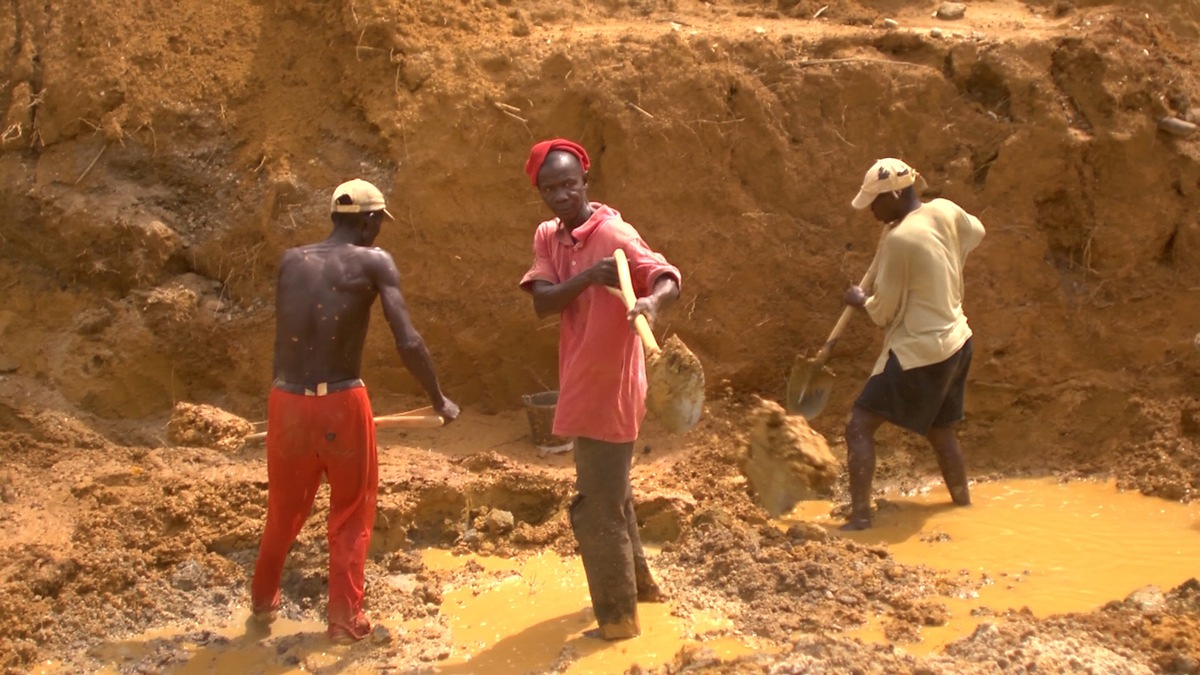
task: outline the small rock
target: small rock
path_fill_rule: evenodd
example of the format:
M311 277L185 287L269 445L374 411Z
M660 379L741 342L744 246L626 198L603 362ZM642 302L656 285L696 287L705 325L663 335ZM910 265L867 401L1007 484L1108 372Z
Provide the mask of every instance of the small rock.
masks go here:
M171 577L171 585L180 590L185 591L192 591L204 585L207 579L207 575L202 565L193 559L188 559L178 564L175 569Z
M787 537L792 540L797 542L808 541L814 541L821 542L828 541L829 535L827 530L815 524L806 522L802 522L791 526L787 531Z
M899 22L895 20L890 18L885 18L883 22L884 27L888 29L894 29L899 27Z
M97 335L102 332L112 324L115 318L112 312L106 309L100 308L89 308L78 313L74 318L74 328L77 333L81 335Z
M496 533L504 533L512 530L514 526L514 517L512 513L507 511L497 509L493 509L486 517L484 524L484 529L489 532Z
M935 28L929 31L929 35L931 38L940 39L944 36L943 32L939 29Z
M1140 610L1144 612L1161 610L1165 605L1166 600L1161 589L1153 585L1149 585L1136 590L1126 597L1126 602L1133 605Z
M17 493L14 484L13 475L11 471L7 471L0 475L0 502L7 503L12 503L16 501Z
M1200 672L1200 660L1187 655L1180 654L1176 656L1173 662L1173 672L1177 673L1190 674Z
M373 644L388 644L392 642L393 638L391 631L385 626L378 624L371 630L370 639Z
M936 12L935 17L944 20L955 20L962 19L965 15L966 9L966 5L962 3L952 2L945 2Z
M1197 124L1173 117L1164 117L1159 120L1158 125L1159 129L1178 137L1185 137L1190 136L1197 130Z

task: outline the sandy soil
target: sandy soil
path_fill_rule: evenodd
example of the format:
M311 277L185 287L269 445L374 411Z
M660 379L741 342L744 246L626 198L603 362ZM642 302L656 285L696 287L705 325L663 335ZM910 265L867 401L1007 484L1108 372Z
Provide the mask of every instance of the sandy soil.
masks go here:
M778 399L796 353L817 350L837 317L842 289L863 274L877 235L876 224L848 207L864 168L879 156L901 155L925 174L935 196L951 197L981 217L989 235L967 267L967 308L977 340L963 441L973 476L1101 474L1162 499L1192 501L1200 488L1200 144L1158 129L1161 117L1193 117L1200 14L1190 3L975 0L959 21L934 18L939 3L892 0L596 0L569 6L552 0L171 2L12 2L0 28L0 259L0 669L21 673L38 659L68 657L85 670L96 643L168 623L221 624L241 607L266 504L262 448L220 442L263 414L269 377L274 266L283 248L325 235L327 190L354 174L382 185L399 220L379 239L400 264L406 295L451 394L467 408L463 423L442 431L387 435L382 495L368 574L415 573L423 582L405 591L374 584L371 603L431 624L411 641L363 657L403 669L435 663L447 636L437 628L440 583L411 550L428 544L509 556L547 547L573 552L565 511L571 480L570 455L540 458L520 431L520 396L555 387L556 323L538 321L515 284L529 261L529 240L544 211L520 170L530 141L557 133L578 138L593 152L592 196L614 205L684 272L683 298L658 331L679 336L705 366L707 413L696 430L678 439L650 430L635 473L647 538L665 543L663 579L679 612L718 605L783 651L723 664L690 650L662 672L894 671L981 672L1091 669L1096 672L1198 672L1200 589L1189 583L1152 602L1120 601L1090 614L1040 618L1014 613L930 658L839 637L868 614L884 614L897 645L945 613L937 598L964 591L958 579L894 563L887 553L800 527L781 533L768 526L737 471L752 395ZM874 360L879 334L859 320L842 336L831 363L840 376L826 413L812 423L838 455L847 406ZM291 616L318 616L323 594L320 512L302 535L285 581ZM381 411L404 410L416 391L378 320L370 337L363 369ZM936 469L918 438L883 432L878 487L906 487ZM167 428L177 403L214 405L234 416L191 436ZM515 528L501 532L483 526L491 508L513 513ZM167 644L144 669L166 668L179 653Z

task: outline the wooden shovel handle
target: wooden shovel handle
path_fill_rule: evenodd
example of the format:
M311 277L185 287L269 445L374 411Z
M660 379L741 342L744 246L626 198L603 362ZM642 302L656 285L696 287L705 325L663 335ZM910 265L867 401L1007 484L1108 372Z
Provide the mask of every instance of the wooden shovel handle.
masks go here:
M374 422L377 428L384 427L411 428L436 428L444 426L445 420L440 415L432 414L415 414L427 411L432 411L432 406L407 413L403 413L374 417ZM264 431L248 435L244 438L245 442L257 441L266 438L267 432Z
M834 345L849 322L856 308L847 304L829 336L813 360L817 364L824 364L827 360ZM877 270L880 250L887 235L891 231L891 226L886 226L877 245L875 254L864 276L860 282L859 287L865 289L873 284Z
M443 426L445 422L444 418L439 415L393 415L387 416L374 417L375 427L423 428L435 428Z
M614 253L620 285L620 291L627 310L632 309L636 302L636 298L632 285L630 271L626 254L622 249L616 249ZM653 353L660 351L657 341L644 315L638 315L634 322L634 326L641 338L647 351Z

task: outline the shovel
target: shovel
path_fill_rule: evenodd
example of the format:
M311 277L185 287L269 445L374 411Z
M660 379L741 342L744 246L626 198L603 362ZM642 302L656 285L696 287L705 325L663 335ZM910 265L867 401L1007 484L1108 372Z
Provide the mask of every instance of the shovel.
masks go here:
M844 309L828 338L814 357L807 359L797 355L788 378L785 404L788 414L801 416L807 420L811 420L821 413L827 404L832 390L835 374L825 366L833 348L856 308L848 305ZM859 286L865 289L873 284L877 268L879 251L891 227L885 227L872 261Z
M443 426L445 422L443 417L434 413L432 405L403 413L374 417L374 421L377 428L435 428ZM265 439L267 435L267 430L246 436L244 442L249 443Z
M648 385L646 405L671 433L683 433L695 427L702 413L705 383L703 370L699 360L675 335L670 338L664 348L660 348L644 315L638 315L633 324L645 347ZM614 253L621 288L619 294L628 310L636 304L627 257L623 250L617 248Z

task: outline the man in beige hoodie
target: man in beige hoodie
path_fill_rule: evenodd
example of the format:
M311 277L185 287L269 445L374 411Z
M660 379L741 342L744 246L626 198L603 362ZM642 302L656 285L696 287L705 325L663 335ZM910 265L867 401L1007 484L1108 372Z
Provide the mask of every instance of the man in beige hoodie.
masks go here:
M964 293L963 270L968 255L983 239L985 231L979 220L948 199L935 199L922 204L918 192L924 183L918 173L899 159L887 158L877 161L866 174L861 188L851 205L857 209L870 208L876 219L892 226L881 245L872 295L853 285L845 294L845 303L865 309L871 320L885 330L884 346L871 375L855 403L846 430L852 513L843 530L861 530L871 527L871 493L875 465L874 432L886 421L927 437L955 505L970 505L967 477L955 426L963 418L965 385L972 354L972 332L961 307Z

